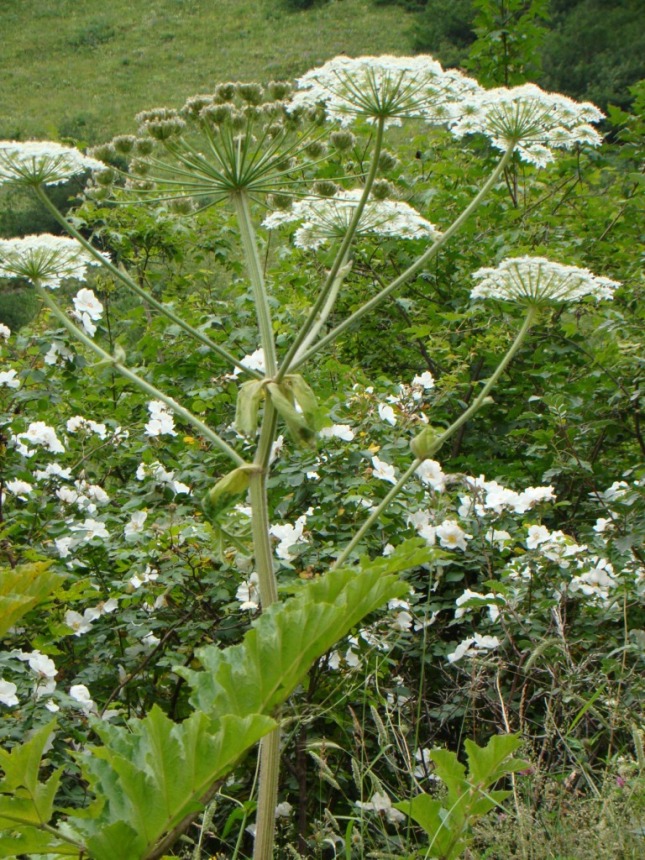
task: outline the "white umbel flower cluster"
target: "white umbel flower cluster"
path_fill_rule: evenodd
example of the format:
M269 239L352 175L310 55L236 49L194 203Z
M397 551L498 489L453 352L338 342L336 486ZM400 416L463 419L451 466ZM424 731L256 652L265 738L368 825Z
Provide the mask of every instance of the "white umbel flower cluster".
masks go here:
M272 230L286 223L298 221L303 222L294 235L294 244L303 249L315 249L332 240L343 240L362 195L362 189L341 190L333 198L308 197L295 203L290 210L273 212L264 221L262 225ZM374 234L384 237L411 239L425 238L436 239L440 234L437 228L406 203L388 200L368 200L362 213L356 234L360 236L368 234Z
M513 258L507 258L495 268L482 268L472 274L479 282L471 292L471 299L484 299L489 298L514 301L526 304L541 304L551 302L566 302L579 300L588 296L597 300L613 298L613 292L621 284L608 278L597 276L586 269L550 261L545 258L524 256Z
M478 84L455 70L444 70L438 62L428 55L409 57L384 55L354 58L339 56L308 72L296 81L298 89L292 98L290 110L324 105L328 117L346 126L360 118L373 121L382 117L385 126L400 125L403 117L416 117L431 123L444 123L458 113L456 106L463 97L475 93L479 88Z
M75 148L48 141L21 141L0 141L0 185L7 183L15 185L53 185L63 183L76 175L95 170L105 170L106 165L95 159L85 155Z
M22 278L52 289L58 288L63 280L70 279L84 281L88 266L98 265L99 261L83 248L81 244L74 239L46 234L41 234L19 238L0 240L0 278Z
M504 151L513 143L522 160L541 166L553 161L553 149L571 149L577 144L596 146L602 142L602 138L590 124L599 122L605 115L591 103L578 103L561 94L545 92L532 83L512 88L481 89L463 100L461 117L451 123L451 131L459 139L467 134L480 133L486 135L497 149Z

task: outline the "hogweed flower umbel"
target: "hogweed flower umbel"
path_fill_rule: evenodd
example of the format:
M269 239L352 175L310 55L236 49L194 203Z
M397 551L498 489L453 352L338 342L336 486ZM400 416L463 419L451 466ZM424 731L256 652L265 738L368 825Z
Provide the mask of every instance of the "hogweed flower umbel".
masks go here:
M329 118L347 126L360 117L369 121L382 120L385 126L400 125L403 117L420 118L430 123L442 123L453 117L460 99L479 90L478 84L455 70L444 70L438 62L428 55L401 57L384 55L377 57L369 56L354 58L339 56L308 72L297 80L298 91L292 97L289 110L310 109L322 103Z
M575 301L589 296L597 300L613 298L613 291L621 285L608 278L594 275L587 269L553 262L541 257L525 257L507 258L495 268L481 268L472 275L480 282L471 292L471 299L488 298L515 301L530 305L540 305L545 303Z
M308 197L295 203L289 211L278 211L271 214L264 220L263 226L272 229L293 221L303 221L302 226L295 232L294 245L304 249L315 249L331 240L342 240L353 217L362 195L361 188L341 191L331 198ZM435 240L440 234L437 228L407 204L399 201L371 199L365 206L356 232L358 236L373 234L385 237L409 239L428 238Z
M15 185L47 185L62 184L77 175L90 171L105 170L106 165L94 158L85 155L75 148L48 141L0 141L0 185L8 183Z
M512 88L498 88L474 92L465 98L462 107L462 115L451 123L451 131L458 139L468 134L479 133L486 135L497 149L505 151L513 144L521 159L542 167L554 159L552 149L571 149L577 144L596 146L602 142L602 138L590 124L599 122L605 115L591 103L578 103L561 94L545 92L532 83Z
M54 236L50 234L42 234L13 239L0 240L0 278L22 278L51 289L57 289L63 280L70 279L85 281L87 266L100 264L99 260L95 258L74 239Z

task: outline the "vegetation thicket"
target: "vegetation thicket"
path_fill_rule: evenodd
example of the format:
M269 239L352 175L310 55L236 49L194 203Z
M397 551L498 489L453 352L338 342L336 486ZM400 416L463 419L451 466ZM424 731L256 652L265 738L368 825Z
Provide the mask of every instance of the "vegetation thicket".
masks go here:
M42 61L52 79L68 48L75 56L89 121L65 128L63 102L25 119L17 106L24 39L14 30L9 122L0 145L0 187L13 210L3 215L0 245L0 638L0 857L91 860L364 858L540 860L638 860L645 844L644 660L645 656L645 430L643 426L643 194L644 82L607 113L526 84L543 33L544 2L516 3L508 40L481 23L494 0L477 2L482 29L466 48L469 77L425 57L352 57L393 52L407 22L393 6L354 2L234 4L164 0L151 11L61 2L35 7L34 30L64 47ZM145 52L122 103L103 113L111 71L139 44ZM198 57L219 15L222 71ZM294 24L318 35L296 66ZM276 27L281 36L256 53L249 42ZM2 15L16 29L27 4L11 3ZM170 53L185 37L184 79ZM322 27L349 24L326 43ZM49 130L62 142L26 141ZM25 95L34 112L46 90ZM139 111L133 126L122 118L131 106Z

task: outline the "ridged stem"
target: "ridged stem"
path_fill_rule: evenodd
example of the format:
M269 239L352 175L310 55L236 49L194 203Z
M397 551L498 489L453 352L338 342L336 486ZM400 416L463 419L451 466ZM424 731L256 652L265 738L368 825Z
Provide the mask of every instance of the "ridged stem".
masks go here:
M260 258L247 195L243 190L231 195L231 200L235 208L247 269L251 283L256 311L261 343L264 355L266 375L273 377L277 370L277 364L274 337L267 291L265 284L262 264Z
M311 330L316 324L318 317L337 281L339 272L345 263L361 217L368 200L373 183L376 177L383 139L384 129L384 119L380 116L377 127L375 143L369 170L365 182L362 194L323 286L298 334L288 350L278 376L278 381L290 370L302 363L302 359L298 359L303 343L307 340Z

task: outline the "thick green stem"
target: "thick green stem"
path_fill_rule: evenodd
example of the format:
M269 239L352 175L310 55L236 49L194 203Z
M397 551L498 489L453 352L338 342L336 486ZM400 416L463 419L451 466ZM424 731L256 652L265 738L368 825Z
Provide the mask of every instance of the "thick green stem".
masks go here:
M309 335L327 301L329 295L333 290L342 266L346 263L348 253L377 174L384 133L384 120L381 116L378 122L375 143L370 166L365 182L363 192L321 291L309 312L308 316L291 346L280 369L278 381L292 368L302 363L297 357L302 351L301 347Z
M409 267L389 284L342 322L323 337L312 347L299 355L297 360L292 363L291 370L293 371L309 360L312 356L339 337L346 329L353 325L377 306L394 291L408 281L434 257L437 253L460 228L480 204L490 190L496 183L512 156L514 146L510 145L506 152L487 181L469 205L445 232L434 242L430 248Z
M263 610L278 600L277 583L273 567L273 560L269 529L267 486L271 452L275 436L277 414L269 397L264 400L264 410L258 445L253 463L261 468L250 476L250 498L252 514L252 531L256 571L258 575L261 602ZM279 773L280 729L278 728L261 740L257 817L253 860L270 860L273 850L275 823L275 808L277 804Z
M269 303L264 278L262 265L259 254L247 195L244 191L240 191L231 196L235 208L247 267L252 287L260 335L261 345L264 353L265 367L266 374L271 377L275 376L277 369L277 364L274 338Z
M62 227L72 236L117 279L129 289L197 340L231 364L237 367L246 373L257 378L262 378L261 374L244 366L241 361L236 358L225 349L186 322L169 308L152 297L125 273L90 244L59 211L40 186L36 186L35 190L39 198Z
M99 346L70 320L45 289L35 283L36 291L46 305L69 333L96 354L102 361L108 364L137 387L153 398L163 402L180 418L194 427L217 448L224 453L238 465L244 465L246 461L232 448L212 430L183 406L129 369Z
M442 445L465 423L478 411L520 347L536 318L538 311L536 307L530 306L522 326L513 343L492 375L487 381L480 393L467 410L457 419L441 434L434 440L435 450L439 450ZM339 567L349 556L354 549L360 542L365 534L378 519L391 502L398 494L426 458L418 456L370 515L349 543L343 550L332 565L332 569Z

